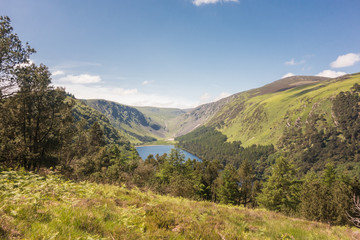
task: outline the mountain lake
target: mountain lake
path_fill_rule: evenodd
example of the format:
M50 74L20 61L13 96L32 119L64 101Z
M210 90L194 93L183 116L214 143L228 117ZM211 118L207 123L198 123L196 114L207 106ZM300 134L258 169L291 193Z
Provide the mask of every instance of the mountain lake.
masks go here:
M136 149L142 159L146 159L151 153L155 158L156 154L162 155L165 153L170 154L171 150L171 149L176 148L174 145L155 145L153 146L140 146L136 147ZM185 162L188 158L192 159L196 159L198 161L202 161L201 159L194 155L182 149L179 150L185 155Z

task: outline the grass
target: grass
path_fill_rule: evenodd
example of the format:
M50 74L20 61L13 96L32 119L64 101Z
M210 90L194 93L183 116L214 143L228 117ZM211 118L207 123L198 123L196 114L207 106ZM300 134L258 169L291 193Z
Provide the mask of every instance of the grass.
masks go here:
M223 134L227 135L229 141L241 141L245 147L254 144L276 144L283 133L287 125L294 125L296 121L306 122L307 118L311 113L315 113L323 115L329 124L333 124L333 120L331 114L331 99L342 91L347 91L356 83L360 84L360 74L354 74L348 78L339 80L332 80L314 84L298 87L284 91L254 96L239 97L232 102L217 115L214 119L225 122L219 129ZM226 118L226 112L238 105L246 106L233 118Z
M291 218L276 213L263 210L253 210L235 206L219 205L208 202L200 202L183 199L157 195L150 192L142 192L136 189L128 189L124 186L104 185L86 182L78 183L67 181L54 174L43 176L25 172L3 171L0 175L0 239L360 239L360 231L345 227L334 227L324 224Z

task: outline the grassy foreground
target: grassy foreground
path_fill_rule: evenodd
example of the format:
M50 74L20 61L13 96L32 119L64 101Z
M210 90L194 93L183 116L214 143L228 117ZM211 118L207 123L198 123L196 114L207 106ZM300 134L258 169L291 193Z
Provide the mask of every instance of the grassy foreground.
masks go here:
M343 227L331 227L324 224L291 218L264 210L252 210L239 207L220 205L208 202L199 202L159 195L119 186L97 184L84 182L78 183L63 180L61 177L51 174L45 177L30 173L10 171L2 171L0 175L0 239L360 239L360 230Z

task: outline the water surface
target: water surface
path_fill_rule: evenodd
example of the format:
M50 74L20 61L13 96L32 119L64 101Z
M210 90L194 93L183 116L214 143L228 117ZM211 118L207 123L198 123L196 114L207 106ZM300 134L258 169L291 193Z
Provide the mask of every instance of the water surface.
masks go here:
M151 153L155 158L156 154L162 155L165 153L170 154L171 150L172 149L176 147L173 145L155 145L153 146L142 146L136 147L137 150L139 154L142 159L146 159ZM201 159L194 155L184 150L180 149L181 151L185 156L185 160L189 159L188 158L192 159L196 159L197 161L201 161Z

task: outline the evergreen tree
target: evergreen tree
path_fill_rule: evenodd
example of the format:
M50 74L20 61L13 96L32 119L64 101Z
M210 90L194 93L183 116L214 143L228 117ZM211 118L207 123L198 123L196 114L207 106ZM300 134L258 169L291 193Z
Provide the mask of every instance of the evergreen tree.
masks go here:
M63 89L55 88L51 86L50 74L46 66L42 65L38 67L33 64L16 68L16 80L18 88L17 93L4 99L1 105L1 109L6 109L6 112L0 116L1 146L0 156L2 161L13 166L20 166L30 170L35 170L42 166L54 166L57 162L57 154L71 137L71 130L70 125L72 121L71 108L71 103L66 102L66 94Z
M91 127L89 131L90 135L90 146L95 147L101 147L105 146L106 143L105 142L104 133L100 126L98 122L94 122L94 123Z
M296 172L293 165L284 158L280 156L276 161L275 165L273 166L271 174L268 179L264 184L264 188L262 190L257 199L260 204L270 210L282 212L288 214L296 212L297 205L299 204L299 182L296 177Z
M246 159L240 166L238 170L240 187L240 195L241 203L246 207L248 203L251 203L254 199L252 198L253 184L254 180L254 176L252 168L250 164Z
M314 173L310 173L307 175L303 184L300 196L301 203L299 209L300 214L307 219L311 220L324 222L332 224L345 224L348 222L346 212L351 212L351 195L352 191L351 184L346 178L340 178L332 164L328 164L321 178L320 178Z
M221 173L217 180L217 193L218 199L221 203L228 204L238 204L239 202L239 198L240 194L239 189L239 177L235 168L230 164L229 163Z

